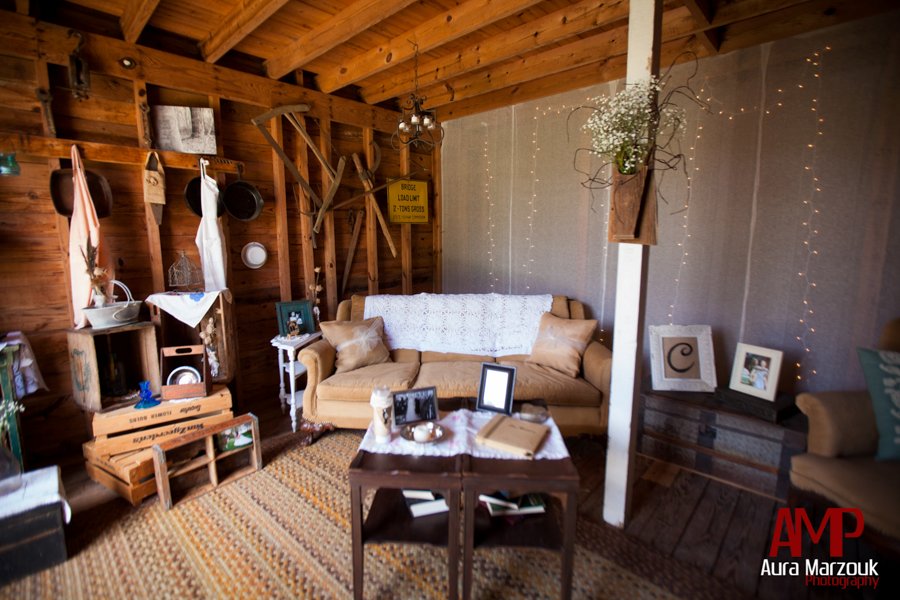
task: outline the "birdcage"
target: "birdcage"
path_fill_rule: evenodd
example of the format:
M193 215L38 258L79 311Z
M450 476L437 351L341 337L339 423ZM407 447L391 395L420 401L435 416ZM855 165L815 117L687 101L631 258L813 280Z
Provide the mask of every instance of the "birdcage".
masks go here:
M179 291L194 291L203 289L203 278L201 269L192 261L186 256L185 251L180 251L180 257L168 268L168 284L170 288Z

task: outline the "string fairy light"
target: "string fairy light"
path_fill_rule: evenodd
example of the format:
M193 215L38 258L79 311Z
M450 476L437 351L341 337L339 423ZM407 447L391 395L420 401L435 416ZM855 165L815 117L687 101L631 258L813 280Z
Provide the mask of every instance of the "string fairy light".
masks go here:
M494 230L496 226L494 215L495 202L492 193L493 182L492 165L490 156L488 138L489 140L487 123L482 122L484 133L483 151L484 177L484 197L488 205L488 248L487 252L488 258L488 266L489 286L492 292L495 288L495 284L499 282L499 278L495 274L494 251L495 247Z

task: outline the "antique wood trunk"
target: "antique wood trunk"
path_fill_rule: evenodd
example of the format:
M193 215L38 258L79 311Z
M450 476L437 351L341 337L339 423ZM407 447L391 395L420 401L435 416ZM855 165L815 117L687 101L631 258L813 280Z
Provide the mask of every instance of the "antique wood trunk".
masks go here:
M758 493L781 500L786 500L789 484L790 459L793 455L804 452L806 443L805 417L797 414L777 424L740 411L716 398L714 394L682 392L645 392L642 396L642 408L640 415L638 451L648 456L675 464Z
M66 561L67 555L63 523L63 511L61 501L37 507L24 512L0 519L0 586L20 577L34 573Z

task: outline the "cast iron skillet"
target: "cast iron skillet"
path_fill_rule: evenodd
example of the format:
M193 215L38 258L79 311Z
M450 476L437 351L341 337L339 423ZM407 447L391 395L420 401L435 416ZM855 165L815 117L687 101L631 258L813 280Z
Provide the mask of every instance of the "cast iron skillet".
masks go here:
M202 218L201 197L201 177L197 176L189 181L185 187L184 194L186 203L193 213ZM217 199L217 217L223 216L225 208L222 199L222 193L220 192Z
M264 202L260 193L254 185L242 179L242 169L238 164L238 180L228 185L224 192L223 204L229 215L239 220L250 221L258 217L262 209Z
M71 217L73 211L74 197L73 170L69 169L57 169L51 172L50 183L51 197L56 211L63 216ZM111 189L107 180L102 176L92 171L86 170L85 175L89 190L98 218L103 218L110 215L113 202Z

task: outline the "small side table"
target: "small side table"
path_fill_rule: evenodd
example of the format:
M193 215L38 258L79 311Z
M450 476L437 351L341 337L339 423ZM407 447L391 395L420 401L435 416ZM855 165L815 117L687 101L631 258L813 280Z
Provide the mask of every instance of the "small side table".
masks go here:
M306 369L296 358L297 352L302 348L313 343L321 337L321 332L313 332L294 337L275 336L271 341L271 345L278 349L279 387L279 396L283 412L289 398L291 414L292 430L296 433L297 417L297 401L296 378L306 373ZM286 394L284 383L284 374L288 374L290 395Z

